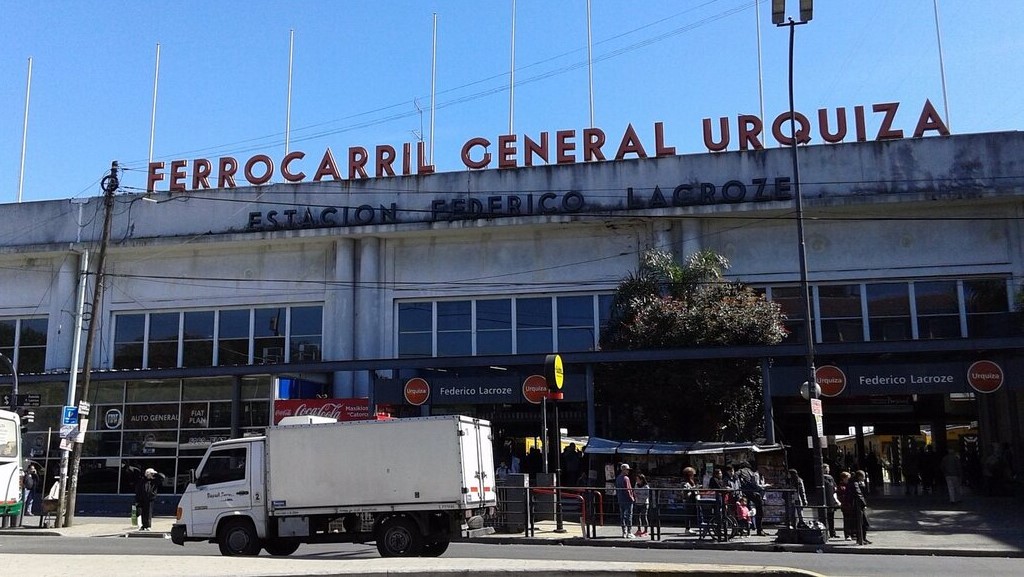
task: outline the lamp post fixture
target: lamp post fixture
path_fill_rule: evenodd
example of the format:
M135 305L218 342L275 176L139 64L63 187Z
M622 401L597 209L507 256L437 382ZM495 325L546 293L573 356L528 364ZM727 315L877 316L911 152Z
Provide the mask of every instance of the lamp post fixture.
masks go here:
M821 418L820 389L816 382L814 335L811 311L810 289L809 285L801 185L799 166L799 156L794 95L794 50L796 26L808 23L813 17L813 0L799 0L800 21L785 17L785 0L772 0L772 22L779 27L789 27L788 79L790 142L792 158L793 183L796 211L801 300L803 304L805 343L806 378L804 388L814 422L811 438L811 445L813 460L813 480L814 491L822 507L830 505L825 492L823 472L823 449L817 425ZM818 509L820 521L825 521L825 509Z

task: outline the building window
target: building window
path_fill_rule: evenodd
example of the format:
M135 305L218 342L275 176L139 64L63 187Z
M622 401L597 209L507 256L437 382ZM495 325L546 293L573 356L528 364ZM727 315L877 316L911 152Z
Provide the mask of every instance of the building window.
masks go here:
M192 311L184 313L184 324L182 336L182 366L187 367L213 366L215 311Z
M256 363L276 363L319 360L323 326L321 305L213 311L164 312L141 314L126 313L114 315L114 368L167 368L249 364L251 349ZM290 351L290 357L286 358L285 351ZM290 321L291 330L286 327Z
M562 352L595 350L595 344L594 300L593 296L565 296L556 298L558 325L558 350Z
M143 368L145 337L146 314L119 314L115 318L114 357L113 368L117 369L136 368Z
M771 287L770 300L779 304L786 318L784 325L787 330L788 335L784 341L788 343L806 343L805 305L801 297L800 287L796 286L788 287ZM809 293L808 298L812 298Z
M10 359L19 373L42 373L45 369L45 363L48 321L46 317L37 318L11 319L0 320L0 351Z
M948 339L961 337L960 307L958 295L957 282L953 280L914 282L913 284L918 334L918 339Z
M399 357L532 354L559 351L586 351L595 349L597 332L608 325L613 294L596 295L569 295L553 297L532 297L426 302L401 302L397 304L397 353ZM558 345L554 346L556 329ZM557 325L553 324L557 313Z
M518 354L549 353L553 351L552 334L552 300L549 296L539 298L519 298L515 299L517 336L516 342Z
M512 322L511 299L476 300L476 355L499 355L512 353Z
M249 363L250 309L243 310L228 310L219 312L217 357L219 365L243 365Z
M907 282L887 283L867 284L866 288L869 322L870 340L875 341L909 340L912 338L909 294Z
M964 304L967 324L968 336L976 338L983 337L997 337L1008 336L1014 333L1013 327L1015 323L1010 320L1007 284L1006 279L996 278L966 280L963 282Z
M180 324L180 313L154 313L149 315L147 368L171 368L179 366L178 359Z
M429 302L419 302L417 303L400 303L398 307L398 345L399 357L428 357L433 355L432 333L433 329L433 305Z
M603 336L607 332L611 317L612 306L614 302L615 294L602 294L597 296L598 304L598 324L599 336Z
M323 313L322 307L317 306L291 307L289 328L290 348L290 358L291 362L320 361L322 356Z
M472 355L472 302L468 301L442 301L436 303L437 315L437 356L467 356Z
M854 284L850 285L826 285L817 287L818 305L820 324L821 342L864 342L864 328L860 284Z
M254 310L254 322L253 326L254 338L255 364L275 364L285 362L286 309L281 307L261 308Z

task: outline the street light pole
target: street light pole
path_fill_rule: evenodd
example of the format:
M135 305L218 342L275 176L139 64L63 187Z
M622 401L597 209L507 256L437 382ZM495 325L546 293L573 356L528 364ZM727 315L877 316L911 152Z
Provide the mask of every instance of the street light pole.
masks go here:
M773 0L773 23L780 27L789 26L788 81L790 138L790 145L792 153L793 186L795 198L801 299L803 306L805 341L805 362L808 406L814 422L811 438L811 445L813 461L813 478L814 492L822 507L819 511L819 519L824 523L826 515L824 507L829 506L824 483L823 449L817 426L820 403L820 390L816 383L814 336L807 261L801 183L799 168L799 145L796 124L794 78L794 51L796 26L808 23L812 17L812 0L800 0L800 21L795 21L791 18L785 19L785 0Z

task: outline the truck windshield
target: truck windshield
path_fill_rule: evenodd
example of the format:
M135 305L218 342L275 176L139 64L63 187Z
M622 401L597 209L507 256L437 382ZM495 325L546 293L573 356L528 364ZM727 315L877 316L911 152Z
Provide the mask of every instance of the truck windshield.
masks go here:
M16 422L12 419L0 419L0 457L6 460L19 458L20 454L20 450L18 441L19 437L19 431Z
M210 453L196 479L196 485L206 485L231 481L237 481L245 479L246 473L246 463L247 449L243 446L216 450Z

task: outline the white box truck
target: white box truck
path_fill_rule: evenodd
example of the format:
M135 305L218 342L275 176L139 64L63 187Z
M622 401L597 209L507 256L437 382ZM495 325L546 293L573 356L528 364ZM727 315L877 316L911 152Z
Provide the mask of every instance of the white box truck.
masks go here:
M321 423L307 419L300 424L281 424L267 429L265 436L239 438L211 444L180 500L171 540L181 546L187 541L217 542L223 555L256 555L263 549L276 556L293 554L302 543L375 542L381 556L435 556L443 554L451 541L491 533L483 521L496 510L496 496L490 422L463 416L436 417Z

